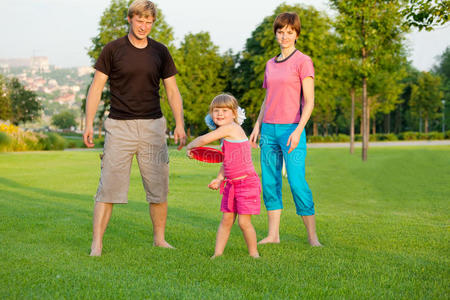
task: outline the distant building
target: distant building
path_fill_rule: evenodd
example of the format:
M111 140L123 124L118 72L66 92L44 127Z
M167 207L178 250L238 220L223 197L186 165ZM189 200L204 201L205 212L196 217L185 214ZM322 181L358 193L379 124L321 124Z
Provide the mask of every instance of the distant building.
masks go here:
M30 62L30 66L33 71L36 71L42 73L46 73L50 71L50 67L48 57L40 56L36 56L32 57Z
M91 67L84 66L86 67L81 67L77 68L78 76L83 76L87 74L89 74L94 72L94 69Z

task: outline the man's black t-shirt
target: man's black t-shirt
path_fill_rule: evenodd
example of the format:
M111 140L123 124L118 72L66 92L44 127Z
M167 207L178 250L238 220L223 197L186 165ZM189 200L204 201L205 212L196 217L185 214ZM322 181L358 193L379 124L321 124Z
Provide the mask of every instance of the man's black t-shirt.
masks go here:
M146 48L140 49L133 46L126 35L107 44L103 49L94 67L97 70L109 76L111 96L111 107L109 117L115 119L121 119L125 120L134 119L156 119L162 117L160 102L159 88L160 80L170 77L176 74L177 70L170 54L166 46L148 37L148 44Z

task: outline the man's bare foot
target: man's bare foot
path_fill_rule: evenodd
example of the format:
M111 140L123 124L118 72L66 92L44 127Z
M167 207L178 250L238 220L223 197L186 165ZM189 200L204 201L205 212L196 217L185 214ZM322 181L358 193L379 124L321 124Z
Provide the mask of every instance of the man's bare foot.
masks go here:
M321 247L323 246L317 239L315 240L309 240L309 244L313 247Z
M257 253L253 255L250 254L251 257L256 259L260 258L260 257L259 253Z
M102 252L102 249L100 248L91 248L91 251L90 256L97 257L101 256Z
M154 241L153 246L158 247L173 249L177 249L176 248L172 246L164 240L165 241L159 242L155 242Z
M276 244L280 243L280 241L279 237L277 238L267 237L258 242L258 244L266 244L271 243Z

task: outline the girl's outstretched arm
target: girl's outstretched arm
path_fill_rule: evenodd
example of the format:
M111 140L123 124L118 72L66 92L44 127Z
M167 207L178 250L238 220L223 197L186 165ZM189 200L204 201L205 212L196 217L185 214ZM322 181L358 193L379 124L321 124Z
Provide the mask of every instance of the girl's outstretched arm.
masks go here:
M221 126L215 130L208 133L204 135L198 137L192 141L186 146L187 150L191 150L192 148L199 147L206 145L212 142L229 136L231 131L234 128L232 124L228 125Z

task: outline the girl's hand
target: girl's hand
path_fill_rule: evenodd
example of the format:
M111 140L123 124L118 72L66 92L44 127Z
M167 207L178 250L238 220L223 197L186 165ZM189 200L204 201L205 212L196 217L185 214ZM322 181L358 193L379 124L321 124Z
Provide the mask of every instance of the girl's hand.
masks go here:
M190 150L187 150L186 153L187 157L191 159L193 159L193 155Z
M295 129L289 137L286 146L290 146L288 153L292 152L298 145L300 140L300 138L302 131Z
M213 190L217 190L219 189L221 184L223 180L216 178L217 179L213 179L208 186L209 188Z
M256 124L249 138L249 141L252 147L254 148L258 148L258 144L257 144L259 133L260 135L260 128L258 124Z

